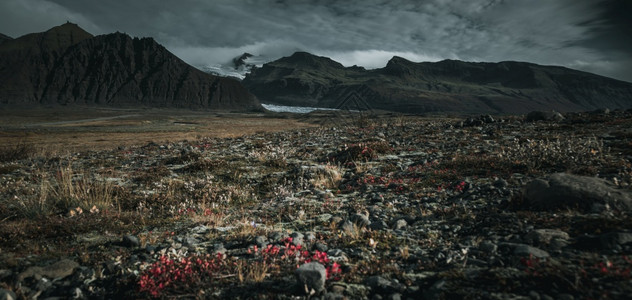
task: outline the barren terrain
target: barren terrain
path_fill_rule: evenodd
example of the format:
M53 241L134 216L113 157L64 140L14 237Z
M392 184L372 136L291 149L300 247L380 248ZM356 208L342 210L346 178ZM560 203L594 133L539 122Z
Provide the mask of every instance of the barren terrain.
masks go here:
M323 299L623 299L632 294L632 218L632 112L622 110L564 114L564 119L530 122L523 116L488 116L457 118L384 115L367 118L330 112L299 116L267 114L207 114L182 111L88 110L69 113L43 111L34 115L2 111L0 166L0 293L21 298L100 298Z

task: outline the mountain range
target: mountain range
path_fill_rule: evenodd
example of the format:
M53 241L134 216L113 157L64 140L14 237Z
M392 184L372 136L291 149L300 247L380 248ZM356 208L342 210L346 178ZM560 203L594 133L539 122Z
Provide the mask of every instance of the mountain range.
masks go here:
M247 91L237 80L215 76L203 72L185 63L151 38L134 38L122 33L116 33L94 36L72 23L66 23L44 32L29 34L13 39L4 35L0 36L0 105L7 107L14 106L29 107L35 105L53 106L62 105L103 105L121 107L161 107L232 110L262 110L256 97Z
M410 113L444 112L465 113L524 113L536 110L584 111L602 108L617 109L632 109L632 83L625 82L589 73L562 67L510 61L496 63L468 62L453 60L415 63L400 57L393 57L384 68L368 70L358 66L347 67L328 58L301 52L271 62L263 63L266 58L245 53L229 63L234 78L208 74L187 64L151 38L133 38L120 32L94 36L72 23L66 23L44 32L28 34L14 39L0 33L0 107L63 106L86 106L103 105L119 107L162 107L250 111L263 109L259 101L269 104L331 108L369 109Z
M347 67L326 57L317 56L304 52L297 52L290 56L282 58L254 69L241 82L264 103L281 105L344 108L346 104L359 108L414 113L441 112L470 113L524 113L535 110L584 111L602 108L617 109L632 108L632 84L589 73L558 66L544 66L531 63L508 61L496 63L480 63L451 60L415 63L400 57L393 57L384 68L369 70L357 66Z

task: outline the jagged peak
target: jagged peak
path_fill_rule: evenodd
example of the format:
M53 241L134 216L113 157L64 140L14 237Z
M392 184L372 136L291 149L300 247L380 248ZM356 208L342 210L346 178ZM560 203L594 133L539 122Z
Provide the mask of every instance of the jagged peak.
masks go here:
M7 35L0 33L0 40L12 40L13 38Z
M281 58L277 62L295 65L298 66L303 66L316 67L323 66L337 68L344 68L343 65L327 57L319 56L307 52L299 51L294 53L290 56Z
M389 61L387 64L394 63L411 63L413 62L405 58L398 56L393 56Z
M65 34L76 35L86 37L92 37L93 35L89 33L76 24L68 21L67 22L61 25L56 26L46 31L45 34L52 34L50 33L59 34Z

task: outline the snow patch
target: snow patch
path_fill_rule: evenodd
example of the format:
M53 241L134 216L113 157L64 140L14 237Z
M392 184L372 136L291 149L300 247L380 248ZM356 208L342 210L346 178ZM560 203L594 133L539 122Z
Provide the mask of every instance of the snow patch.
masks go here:
M274 112L279 112L300 113L309 113L318 110L326 110L333 111L331 110L336 110L338 109L326 108L309 107L291 106L286 106L270 104L262 104L263 107L268 110Z

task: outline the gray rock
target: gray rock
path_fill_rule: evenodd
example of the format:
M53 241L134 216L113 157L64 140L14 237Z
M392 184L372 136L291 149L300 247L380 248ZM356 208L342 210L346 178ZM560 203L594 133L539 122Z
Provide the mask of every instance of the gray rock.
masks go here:
M285 238L290 237L286 234L288 233L276 231L269 234L270 241L275 242L273 243L278 243L282 242Z
M495 181L494 180L493 186L497 188L504 188L508 186L508 182L504 179L503 180L502 178Z
M582 236L578 237L575 246L580 249L593 250L597 250L602 249L606 250L611 249L616 249L625 244L632 243L632 233L622 232L612 232L599 235L590 235Z
M358 227L363 228L369 226L371 223L367 215L356 213L351 216L349 220L358 226Z
M355 228L354 223L348 220L346 220L340 224L339 228L344 232L350 233L355 231Z
M268 241L267 237L263 236L256 236L254 242L258 247L262 248L266 247L268 245Z
M370 277L365 280L365 284L371 288L373 292L388 293L399 292L404 290L405 286L401 284L376 275Z
M81 282L85 284L88 284L96 280L96 273L94 269L86 267L80 266L79 266L76 271L75 271L73 276L72 281L76 281Z
M565 119L563 115L562 116L559 112L551 111L533 111L529 113L528 113L526 117L525 116L525 121L529 122L540 121L561 121Z
M74 287L76 288L73 288L71 294L74 300L75 299L83 299L84 297L83 291L78 287Z
M394 294L390 294L386 299L393 300L401 300L401 294L399 293L392 293Z
M590 209L594 203L603 203L623 210L632 211L632 197L630 192L614 188L606 181L602 179L591 177L573 175L564 173L551 174L548 179L537 179L528 183L524 190L524 199L526 204L535 209L550 209L571 208L580 207L586 209Z
M9 269L0 269L0 280L2 280L8 277L13 275L13 271L12 271Z
M140 247L140 243L141 245L139 238L133 235L126 235L122 237L122 242L121 242L123 246L132 248L139 247Z
M71 260L67 259L64 259L48 266L42 267L31 267L20 273L17 277L18 281L22 281L27 278L32 277L38 279L44 277L51 279L59 279L64 278L72 274L77 267L79 267L79 264Z
M513 252L515 255L528 256L533 256L539 258L546 258L550 257L549 253L545 251L535 247L524 244L516 244Z
M408 224L405 219L400 219L396 221L393 227L394 227L395 230L400 230L405 228Z
M441 279L436 282L428 289L423 292L423 298L426 299L445 299L445 292L447 283L445 280Z
M383 220L379 220L376 222L372 222L370 226L370 229L375 230L383 230L388 228L388 227L387 223Z
M305 244L304 243L304 236L302 233L298 232L293 232L290 236L292 239L292 244L296 246Z
M526 235L525 240L530 243L534 243L544 245L550 244L553 239L566 240L570 239L569 234L561 230L551 229L537 229L530 232Z
M494 243L490 241L484 241L480 243L478 247L479 249L480 250L487 253L493 253L497 251L498 246Z
M3 289L0 289L0 300L16 300L17 298L16 294L12 291L7 290Z
M306 294L311 294L312 292L319 293L325 290L326 272L326 268L321 264L317 262L312 262L305 264L301 265L297 270L296 268L295 274L299 287L304 288Z
M326 223L330 221L332 219L332 215L327 213L319 215L316 217L318 221L322 223Z
M330 292L323 295L322 299L327 300L344 300L349 299L340 293L336 293Z
M226 247L221 243L217 243L213 245L212 249L212 253L216 255L219 253L220 254L225 254L227 251Z
M203 225L198 225L200 226L197 226L192 229L191 228L191 233L201 235L203 235L209 232L210 230L211 229L207 226Z
M316 236L313 232L307 232L305 236L305 239L309 242L315 241L317 237Z
M200 244L200 240L199 242L195 237L189 236L187 236L184 238L183 245L186 247L190 249L195 249L196 246Z
M325 244L321 243L315 243L313 247L314 250L317 250L321 252L327 252L328 248L329 247Z

